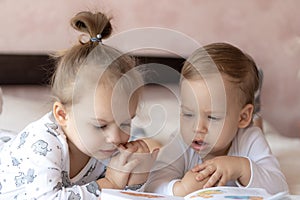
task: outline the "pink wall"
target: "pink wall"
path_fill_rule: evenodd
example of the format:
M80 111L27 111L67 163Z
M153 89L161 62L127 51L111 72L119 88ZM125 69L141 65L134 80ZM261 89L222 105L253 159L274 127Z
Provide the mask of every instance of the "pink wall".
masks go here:
M0 0L0 23L1 27L0 36L0 52L46 52L69 47L76 39L76 35L69 26L68 21L78 11L89 9L93 10L98 9L112 16L115 33L131 29L150 26L170 28L186 34L202 44L219 41L227 41L240 47L253 56L258 64L265 71L265 81L263 86L262 105L264 118L278 129L281 133L287 135L300 136L300 19L299 15L300 1L296 0L274 0L270 1L252 0L241 1L237 0L190 0L186 1L180 0L162 0L158 1L132 0L121 1L117 0L63 0L24 0L20 1ZM180 43L177 48L180 50Z

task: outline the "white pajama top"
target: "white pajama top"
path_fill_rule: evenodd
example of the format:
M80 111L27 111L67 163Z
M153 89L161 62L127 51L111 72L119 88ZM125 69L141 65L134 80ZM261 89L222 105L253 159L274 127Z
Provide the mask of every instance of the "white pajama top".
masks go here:
M284 176L280 169L279 163L276 158L271 152L270 148L261 130L256 127L251 127L246 129L240 129L233 141L228 153L227 156L240 156L248 158L250 162L251 172L251 176L249 184L245 187L257 187L266 189L269 193L273 194L284 191L288 191L288 187ZM145 186L145 191L171 195L173 195L173 186L175 182L183 178L186 172L193 168L196 165L202 163L202 161L198 153L191 148L187 147L179 137L175 137L170 144L162 149L159 155L159 157L151 174ZM231 182L226 183L231 186L243 187L237 182Z
M74 200L93 199L99 199L100 193L96 180L103 176L105 171L105 165L92 157L81 172L70 180L69 173L70 169L69 162L69 155L68 146L65 135L61 129L56 123L52 113L48 113L39 120L30 124L14 138L0 145L0 199L32 200L39 199L70 199Z

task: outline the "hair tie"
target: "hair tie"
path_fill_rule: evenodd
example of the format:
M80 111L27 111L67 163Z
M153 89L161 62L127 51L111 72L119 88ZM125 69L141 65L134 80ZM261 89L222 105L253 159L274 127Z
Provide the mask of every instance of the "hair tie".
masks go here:
M89 40L92 42L97 42L102 43L102 38L101 34L97 34L97 36L95 37L93 37Z

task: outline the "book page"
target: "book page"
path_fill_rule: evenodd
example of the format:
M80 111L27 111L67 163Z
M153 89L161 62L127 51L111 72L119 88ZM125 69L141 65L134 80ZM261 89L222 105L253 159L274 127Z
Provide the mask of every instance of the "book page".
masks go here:
M273 196L267 193L265 189L259 188L249 188L227 187L214 187L212 188L202 189L192 193L183 198L184 197L170 196L161 194L140 192L126 190L106 189L102 189L101 196L100 200L192 200L204 200L202 199L210 200L208 199L217 200L282 200L286 198L283 198L288 196L287 192L279 193Z
M184 198L182 197L178 197L165 195L152 193L137 192L128 190L123 190L107 189L103 189L101 193L101 200L184 200Z
M194 192L190 194L185 197L185 200L189 200L191 199L196 200L200 200L207 199L205 200L211 199L218 200L222 199L223 200L228 200L232 199L237 200L239 199L244 200L265 200L272 196L263 189L259 188L248 188L228 187L213 187L215 188L210 188L204 189Z

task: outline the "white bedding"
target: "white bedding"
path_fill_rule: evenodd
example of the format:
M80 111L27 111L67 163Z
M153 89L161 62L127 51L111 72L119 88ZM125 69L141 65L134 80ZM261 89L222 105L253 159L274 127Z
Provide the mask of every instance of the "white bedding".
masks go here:
M277 133L266 132L266 136L273 153L278 159L280 163L281 167L282 170L286 177L287 182L289 186L290 193L300 195L300 139L298 138L290 138L282 136Z
M0 116L0 129L5 129L15 131L19 131L30 122L37 119L51 109L50 96L49 88L37 86L2 86L3 92L3 97L4 101L2 114ZM275 131L270 124L264 122L265 130L267 139L273 152L277 157L280 163L282 170L286 177L291 194L295 194L300 195L300 138L289 138L282 136ZM176 117L178 110L173 106L176 106L176 99L174 95L160 92L162 89L150 87L146 96L146 101L144 104L143 109L152 108L151 119L159 119L150 124L145 130L151 129L152 130L156 129L154 124L160 121L160 117L156 118L159 110L163 111L166 115L171 116L170 123L164 125L166 129L170 129L173 125L175 128L174 123L178 123ZM157 135L158 136L166 130L164 129L158 129ZM158 110L155 110L155 105L159 105ZM173 92L177 92L176 87Z

